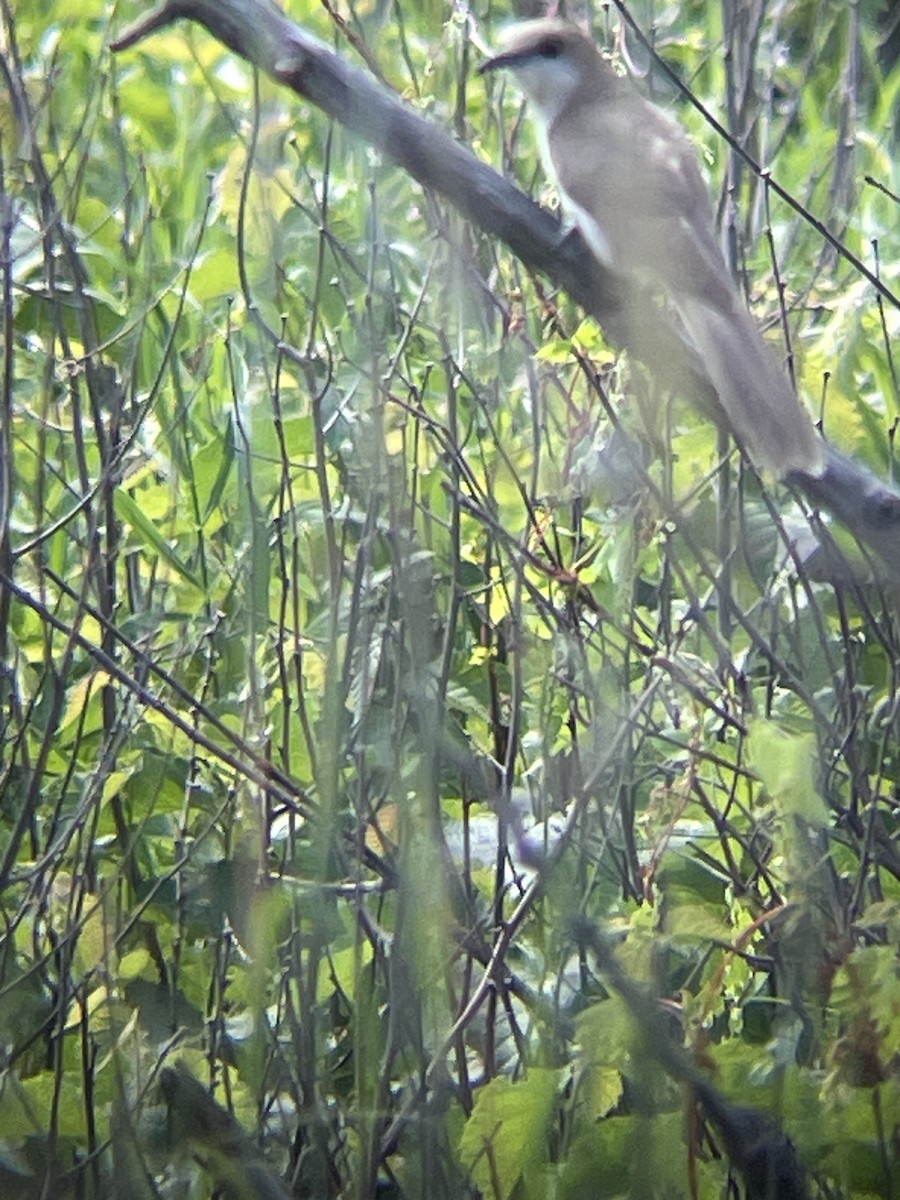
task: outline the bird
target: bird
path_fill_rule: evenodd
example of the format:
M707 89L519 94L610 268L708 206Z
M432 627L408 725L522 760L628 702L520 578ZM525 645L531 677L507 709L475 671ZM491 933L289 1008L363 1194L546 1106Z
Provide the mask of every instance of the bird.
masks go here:
M818 477L825 467L825 443L796 394L787 373L765 341L731 277L716 236L713 210L694 150L682 126L648 100L604 58L592 39L572 24L554 17L514 23L501 36L499 52L482 64L479 73L508 68L531 104L544 166L559 195L565 226L577 228L592 255L607 269L659 286L675 309L715 389L729 426L756 466L784 477L795 471Z

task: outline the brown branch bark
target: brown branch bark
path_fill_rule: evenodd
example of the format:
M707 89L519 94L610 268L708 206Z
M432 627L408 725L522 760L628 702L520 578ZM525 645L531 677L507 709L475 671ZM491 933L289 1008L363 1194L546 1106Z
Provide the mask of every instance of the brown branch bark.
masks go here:
M645 364L666 385L690 397L723 426L727 423L701 365L651 298L600 267L576 233L562 238L557 220L432 122L425 119L365 72L352 65L288 18L271 0L165 0L161 7L111 44L114 51L122 51L181 18L195 21L246 61L287 86L398 163L423 186L444 195L472 224L501 239L527 266L546 275L601 322L610 340ZM900 494L884 485L868 470L829 448L826 469L821 478L794 471L788 480L812 505L829 510L862 542L878 555L892 580L900 580Z
M525 264L557 280L575 300L618 333L617 316L625 307L621 282L612 273L602 270L577 237L561 238L558 221L434 123L425 119L364 71L355 67L289 19L271 0L170 0L111 44L114 51L124 50L179 19L188 18L201 24L220 41L263 72L280 81L373 146L387 154L423 186L443 195L474 224L505 242ZM661 341L660 352L673 352L678 340L670 333Z

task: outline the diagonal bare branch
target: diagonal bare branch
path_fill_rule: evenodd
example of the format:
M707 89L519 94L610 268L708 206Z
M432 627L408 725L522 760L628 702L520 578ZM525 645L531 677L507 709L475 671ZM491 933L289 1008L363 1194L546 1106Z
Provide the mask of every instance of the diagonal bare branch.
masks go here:
M270 0L166 0L161 7L126 31L110 48L121 52L180 19L194 20L250 64L284 84L393 159L422 185L443 195L478 228L502 240L525 265L548 276L600 322L611 341L634 356L667 385L691 397L720 424L728 426L710 382L699 362L651 299L599 265L575 232L562 239L557 220L438 126L424 118L370 76L297 25ZM829 510L883 561L891 578L900 580L900 493L887 487L865 468L829 448L826 470L819 478L795 471L788 479L812 505Z

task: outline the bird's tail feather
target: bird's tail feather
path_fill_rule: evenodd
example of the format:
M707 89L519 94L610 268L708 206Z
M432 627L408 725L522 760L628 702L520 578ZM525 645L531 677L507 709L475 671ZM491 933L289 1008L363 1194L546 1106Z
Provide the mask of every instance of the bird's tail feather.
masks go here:
M695 296L680 296L677 304L684 323L704 364L732 430L758 467L771 469L781 477L794 469L818 476L824 468L825 446L809 415L796 395L785 371L780 367L749 312L742 308L738 300L726 311L712 307Z

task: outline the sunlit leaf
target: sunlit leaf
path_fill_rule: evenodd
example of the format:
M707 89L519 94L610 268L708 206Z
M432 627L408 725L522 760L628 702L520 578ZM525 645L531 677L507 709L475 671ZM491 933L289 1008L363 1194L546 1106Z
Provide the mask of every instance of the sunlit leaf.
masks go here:
M502 1200L509 1197L522 1174L546 1159L552 1116L559 1099L560 1075L556 1070L532 1068L525 1079L514 1082L504 1078L496 1078L478 1092L474 1109L465 1126L460 1143L460 1155L483 1193L495 1195L498 1184Z
M750 761L770 795L784 813L799 817L814 828L826 826L829 820L828 812L819 792L819 759L815 736L811 734L793 733L772 721L757 719L753 724L750 741Z
M159 554L176 572L184 580L201 592L205 590L199 578L190 570L151 519L147 518L136 501L126 492L120 489L116 494L116 506L120 517L131 525L137 535L142 538L148 551Z

